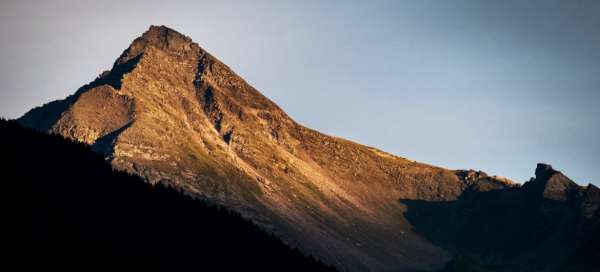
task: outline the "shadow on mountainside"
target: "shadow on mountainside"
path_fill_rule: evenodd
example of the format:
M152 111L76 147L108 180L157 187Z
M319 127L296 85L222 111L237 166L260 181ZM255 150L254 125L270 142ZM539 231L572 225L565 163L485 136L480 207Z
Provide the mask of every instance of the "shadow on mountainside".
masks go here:
M0 259L4 271L217 271L334 271L311 257L307 257L283 244L279 239L265 233L248 221L227 210L209 205L161 185L152 186L133 176L115 171L87 146L65 140L58 136L45 135L22 127L14 122L0 120L1 177L0 192L3 231L0 235L0 246L3 252Z
M565 202L544 198L544 182L539 178L526 183L521 187L517 187L487 191L466 190L456 201L429 201L401 199L401 203L408 207L405 216L417 233L457 256L448 265L444 271L590 271L600 267L600 244L600 218L598 210L592 217L582 216L581 207L583 203L581 192L573 192Z

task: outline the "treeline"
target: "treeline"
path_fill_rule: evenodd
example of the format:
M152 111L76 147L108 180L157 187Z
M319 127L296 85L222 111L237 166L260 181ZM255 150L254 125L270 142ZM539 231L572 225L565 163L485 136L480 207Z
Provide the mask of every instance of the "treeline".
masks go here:
M253 224L236 214L184 195L171 188L149 185L137 177L113 170L101 157L82 144L71 142L58 136L47 135L24 128L12 121L0 120L0 213L3 229L0 242L2 271L254 271L334 271L318 261L286 246L279 239L264 232Z

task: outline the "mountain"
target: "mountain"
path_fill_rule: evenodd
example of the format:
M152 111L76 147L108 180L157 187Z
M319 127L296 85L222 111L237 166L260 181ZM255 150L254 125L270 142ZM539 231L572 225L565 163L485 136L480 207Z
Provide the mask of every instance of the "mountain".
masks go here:
M471 232L484 238L495 226L492 222L512 226L501 230L501 237L510 237L515 226L501 220L526 220L502 207L521 208L510 202L513 197L532 207L545 201L530 202L529 197L556 200L559 211L570 204L571 194L590 195L585 207L588 222L596 219L598 196L590 193L595 187L583 188L560 179L542 185L541 176L521 187L508 179L470 170L450 170L417 162L339 138L326 135L298 124L274 103L248 84L228 67L187 37L165 26L153 26L131 44L116 61L112 68L67 98L31 110L17 121L25 126L88 144L115 168L141 177L151 184L167 184L192 196L233 210L306 253L310 253L343 271L439 271L454 261L456 254L466 252L485 265L507 266L513 261L524 265L523 256L504 256L500 246L488 248L467 241ZM492 206L487 210L477 210L479 217L458 216L470 211L469 205L480 205L479 201ZM487 224L488 230L462 223L471 220L478 224ZM493 243L502 243L507 241L498 239ZM576 213L574 208L564 212Z
M335 271L289 247L238 215L185 195L172 188L162 185L153 186L134 176L113 170L101 157L84 145L26 129L16 123L0 120L1 179L0 202L2 221L0 268L4 271L192 271L196 270L223 271Z
M518 187L487 190L468 189L455 201L430 202L418 200L400 200L409 207L405 217L410 220L418 233L450 251L458 253L456 261L463 263L467 260L476 260L484 271L592 271L600 267L600 214L599 209L600 189L591 184L586 187L581 187L560 172L545 164L538 164L535 173L536 177Z

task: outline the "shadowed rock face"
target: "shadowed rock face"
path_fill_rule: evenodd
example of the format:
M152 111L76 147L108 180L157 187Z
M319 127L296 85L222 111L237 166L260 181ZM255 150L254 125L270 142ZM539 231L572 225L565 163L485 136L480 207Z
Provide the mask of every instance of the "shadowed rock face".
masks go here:
M151 183L168 183L190 194L233 209L302 250L313 254L344 271L432 271L441 269L452 258L452 250L431 242L405 216L410 206L398 199L432 202L453 202L469 191L513 190L515 186L509 180L473 171L453 171L412 161L342 139L325 135L298 124L277 106L238 76L227 66L205 51L189 38L163 26L153 26L131 44L116 61L113 69L64 100L54 102L32 110L18 120L24 125L87 143L106 156L114 167L139 175ZM569 198L560 191L572 185L557 177L546 196L559 199ZM587 210L593 210L599 205L591 200Z
M598 189L592 185L581 187L548 165L538 164L535 178L525 183L522 187L502 188L490 190L467 190L457 200L451 201L432 202L419 200L400 200L408 206L408 212L404 215L413 225L419 234L449 251L458 253L455 260L449 263L445 271L591 271L599 267L600 246L596 243L600 237L600 218L598 210ZM462 266L469 267L463 270L453 268ZM596 256L582 258L575 256Z

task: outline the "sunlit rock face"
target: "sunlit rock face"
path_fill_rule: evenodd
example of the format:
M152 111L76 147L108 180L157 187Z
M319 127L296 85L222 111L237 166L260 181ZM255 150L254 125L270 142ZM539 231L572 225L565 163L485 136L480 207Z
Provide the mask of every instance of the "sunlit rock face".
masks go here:
M115 168L139 175L151 183L166 183L187 193L233 209L308 254L312 254L343 271L435 271L441 269L452 257L454 251L431 241L416 231L413 223L404 216L409 207L401 199L435 202L450 202L458 200L464 192L518 189L510 180L473 171L454 171L419 163L339 138L326 135L298 124L275 104L248 84L228 67L187 37L163 26L153 26L129 46L117 60L112 69L64 100L52 102L29 112L19 120L24 125L87 143L106 157ZM547 193L549 197L564 198L552 188ZM590 201L590 209L598 206Z

